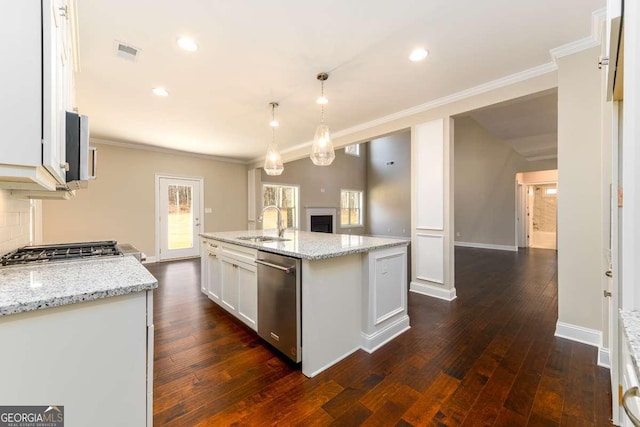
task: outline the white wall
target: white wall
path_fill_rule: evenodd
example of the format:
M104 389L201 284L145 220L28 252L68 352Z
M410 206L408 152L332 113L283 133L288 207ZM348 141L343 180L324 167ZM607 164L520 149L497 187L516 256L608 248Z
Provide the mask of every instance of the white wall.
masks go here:
M596 65L601 48L597 47L558 59L558 171L558 290L559 328L556 333L561 333L561 324L586 328L599 333L603 332L602 306L604 275L603 255L606 244L603 240L603 225L605 221L601 205L607 196L603 194L602 183L605 178L602 174L603 151L609 148L603 144L602 131L602 111L601 72Z
M0 190L0 255L26 245L30 244L30 205L28 200L10 198L8 190Z
M455 118L455 141L454 145L455 179L455 222L456 242L462 242L466 245L486 245L516 249L515 221L516 203L516 176L518 172L554 169L557 162L552 160L528 161L514 150L512 146L495 137L471 117L464 116Z
M373 140L367 144L367 192L365 197L367 220L367 234L411 238L411 133L408 131L386 137Z
M246 229L247 220L247 180L246 165L213 160L206 157L177 152L167 152L102 143L98 140L92 140L92 144L98 147L98 179L90 182L88 189L78 190L75 197L67 201L43 201L43 241L48 242L60 242L102 240L113 240L130 243L148 255L154 254L156 242L155 225L155 174L204 178L204 205L213 211L204 215L204 232L225 231Z

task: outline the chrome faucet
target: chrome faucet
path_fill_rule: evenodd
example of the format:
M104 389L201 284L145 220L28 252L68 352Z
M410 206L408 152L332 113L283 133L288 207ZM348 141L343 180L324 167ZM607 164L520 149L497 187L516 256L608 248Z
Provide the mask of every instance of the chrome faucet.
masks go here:
M259 222L262 222L263 218L264 212L270 209L275 209L277 212L278 237L282 238L286 229L286 228L283 223L282 218L282 213L280 208L274 205L269 205L265 207L264 207L262 211L262 213L258 219Z

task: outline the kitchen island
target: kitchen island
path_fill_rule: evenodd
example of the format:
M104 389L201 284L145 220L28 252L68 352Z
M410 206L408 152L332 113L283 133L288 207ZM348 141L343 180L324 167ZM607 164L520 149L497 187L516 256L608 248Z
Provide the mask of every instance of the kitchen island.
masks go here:
M3 350L0 356L0 401L2 405L57 405L64 408L64 417L68 425L99 426L125 425L152 426L153 330L153 289L157 288L157 280L132 255L59 262L43 262L0 268L0 342ZM117 418L101 415L106 411Z
M410 328L407 310L407 247L410 241L402 239L304 232L300 231L287 231L281 240L273 233L258 231L202 233L202 292L256 331L260 320L257 311L257 282L255 261L259 250L301 259L301 286L300 292L302 371L308 378L316 375L359 349L372 352ZM224 279L225 271L233 271L233 280Z

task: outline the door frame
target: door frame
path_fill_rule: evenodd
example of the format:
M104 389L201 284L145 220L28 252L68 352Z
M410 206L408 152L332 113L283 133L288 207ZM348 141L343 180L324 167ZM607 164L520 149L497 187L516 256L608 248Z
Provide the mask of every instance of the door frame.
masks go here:
M529 208L529 187L533 187L537 185L542 185L555 184L557 189L559 181L551 181L553 180L530 182L519 182L516 177L516 205L515 210L516 214L515 221L516 246L526 248L530 246L530 219L526 216ZM556 236L556 251L557 247L557 233ZM556 226L557 224L557 213L556 215ZM520 246L523 242L524 246Z
M160 221L160 179L172 179L198 181L200 186L199 197L199 213L200 223L198 232L200 233L204 232L204 177L198 177L186 176L163 174L155 174L155 258L154 262L160 262L160 242L161 238ZM194 246L197 247L198 253L199 257L201 246L198 242L194 242Z

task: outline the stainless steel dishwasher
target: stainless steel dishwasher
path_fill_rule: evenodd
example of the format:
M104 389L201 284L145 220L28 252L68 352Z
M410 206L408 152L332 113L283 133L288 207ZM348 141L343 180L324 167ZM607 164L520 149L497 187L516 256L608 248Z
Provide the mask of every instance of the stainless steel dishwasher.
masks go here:
M297 363L301 361L301 306L300 302L301 264L300 259L259 251L256 261L257 265L258 293L258 335L293 361Z

